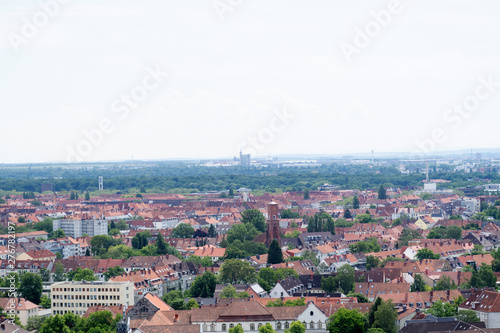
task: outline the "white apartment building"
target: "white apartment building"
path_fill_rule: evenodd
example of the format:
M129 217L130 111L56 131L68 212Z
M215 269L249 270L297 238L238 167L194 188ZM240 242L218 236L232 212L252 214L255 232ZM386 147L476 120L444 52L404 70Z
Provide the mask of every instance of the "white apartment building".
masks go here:
M91 237L98 235L108 235L108 222L105 220L61 220L53 220L53 230L62 229L66 236L70 236L74 238L81 237L85 234Z
M132 282L128 281L117 282L89 281L83 281L79 282L73 281L55 283L51 285L52 314L63 314L71 312L77 315L83 315L89 307L95 306L134 305L134 287Z

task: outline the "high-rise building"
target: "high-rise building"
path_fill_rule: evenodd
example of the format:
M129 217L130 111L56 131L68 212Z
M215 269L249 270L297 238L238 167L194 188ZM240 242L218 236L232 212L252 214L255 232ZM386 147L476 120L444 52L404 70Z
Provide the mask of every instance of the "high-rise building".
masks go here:
M108 235L108 225L107 220L72 220L60 219L62 220L55 219L53 222L53 230L62 229L66 236L70 236L74 238L83 236L84 233L91 237L98 235Z
M250 154L243 154L241 150L240 153L240 162L241 166L246 167L246 168L250 167Z
M281 245L281 236L279 220L279 215L278 204L273 201L268 204L268 214L266 234L266 241L265 243L268 248L273 239L277 239L279 244Z

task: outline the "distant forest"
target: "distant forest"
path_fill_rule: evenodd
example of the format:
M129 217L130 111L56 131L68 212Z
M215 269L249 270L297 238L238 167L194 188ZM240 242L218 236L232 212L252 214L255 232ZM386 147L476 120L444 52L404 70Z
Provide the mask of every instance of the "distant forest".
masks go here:
M423 173L402 174L393 166L346 165L334 163L312 168L258 168L226 167L212 168L178 163L170 164L116 164L75 167L74 165L59 165L12 167L0 167L0 191L40 192L42 183L52 183L55 191L96 191L98 187L98 176L104 176L104 188L109 191L121 191L125 193L140 189L145 192L156 193L191 193L207 191L220 191L245 187L256 191L273 192L315 190L325 183L339 186L339 189L374 189L380 186L409 188L423 185L421 181L426 177ZM449 180L453 182L438 185L439 188L457 188L481 184L488 180L500 184L500 175L496 173L464 173L441 169L437 171L431 169L431 178Z

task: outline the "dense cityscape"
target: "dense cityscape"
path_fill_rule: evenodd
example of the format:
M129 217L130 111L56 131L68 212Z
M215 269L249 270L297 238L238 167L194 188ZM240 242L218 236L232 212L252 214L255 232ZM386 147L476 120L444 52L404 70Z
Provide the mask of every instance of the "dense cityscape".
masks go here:
M500 160L496 154L471 153L412 160L401 158L360 159L348 156L319 160L252 159L249 155L221 161L137 162L53 165L48 164L1 165L0 193L1 253L0 273L3 296L0 300L5 322L23 332L284 332L422 332L500 328L500 305L497 300L500 271Z
M453 333L500 333L500 144L498 133L500 97L500 0L446 0L432 1L394 0L254 0L0 0L0 190L0 333Z

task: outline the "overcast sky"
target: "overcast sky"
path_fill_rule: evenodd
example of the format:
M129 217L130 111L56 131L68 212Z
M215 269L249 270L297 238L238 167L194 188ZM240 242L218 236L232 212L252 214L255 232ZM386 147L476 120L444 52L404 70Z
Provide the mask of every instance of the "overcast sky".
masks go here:
M499 148L500 114L500 36L500 1L448 1L402 0L397 4L386 1L205 0L201 1L139 0L0 0L0 85L1 97L0 162L32 162L78 160L92 161L101 160L233 157L242 150L261 156L281 154L334 154L401 151L435 151L468 148ZM93 133L90 142L84 131ZM451 110L455 104L464 107Z

